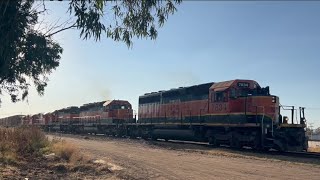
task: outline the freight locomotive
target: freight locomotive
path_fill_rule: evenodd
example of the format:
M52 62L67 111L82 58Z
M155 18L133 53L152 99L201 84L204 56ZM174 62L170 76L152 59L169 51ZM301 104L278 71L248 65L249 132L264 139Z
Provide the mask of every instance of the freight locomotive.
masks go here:
M139 97L138 121L133 115L133 111L131 105L128 101L120 100L106 101L94 103L86 104L80 107L71 107L48 113L39 118L40 115L24 117L32 124L36 124L49 131L57 131L75 133L100 133L108 135L120 136L139 137L146 139L185 140L207 142L213 146L226 145L237 148L245 147L250 147L261 150L274 149L281 151L303 151L307 150L307 139L305 131L306 125L306 120L304 114L304 108L300 107L300 117L299 122L294 122L294 116L295 108L291 106L291 123L286 115L282 117L280 111L285 108L279 104L279 97L270 94L269 87L262 88L256 81L250 80L237 80L214 83L213 82L187 87L181 87L169 90L147 93ZM37 119L43 119L39 122Z

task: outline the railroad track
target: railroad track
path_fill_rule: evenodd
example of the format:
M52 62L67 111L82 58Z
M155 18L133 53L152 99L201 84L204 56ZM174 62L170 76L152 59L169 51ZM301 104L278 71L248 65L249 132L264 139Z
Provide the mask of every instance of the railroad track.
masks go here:
M309 158L320 159L320 153L312 152L278 152L279 155L293 156L294 157Z
M273 150L269 151L259 151L249 148L245 148L237 149L226 146L213 147L207 143L187 141L169 140L170 141L158 140L159 141L169 143L191 144L202 146L210 148L217 148L221 149L230 150L237 152L243 152L256 153L268 155L287 156L301 158L310 158L319 159L320 161L320 153L312 152L281 152Z
M200 147L204 147L210 149L210 148L215 149L223 149L232 153L233 152L237 152L241 153L241 152L261 154L264 155L281 156L285 156L289 157L318 159L320 160L320 153L310 152L289 152L269 151L259 151L249 148L244 148L238 149L232 148L228 146L224 146L214 147L205 142L184 141L176 140L172 140L166 141L163 139L159 139L153 142L157 143L158 142L170 144L178 144L195 145ZM106 136L97 134L98 135L87 134L83 134L79 136L91 136L99 138L105 138ZM113 138L118 139L119 137L118 138L111 136L107 136L108 138Z

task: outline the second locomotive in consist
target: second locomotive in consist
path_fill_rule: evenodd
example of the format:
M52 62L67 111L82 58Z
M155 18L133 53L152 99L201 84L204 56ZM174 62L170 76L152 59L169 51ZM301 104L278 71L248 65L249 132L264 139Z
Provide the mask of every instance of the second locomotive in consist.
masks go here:
M267 149L274 148L283 151L301 151L307 149L307 139L305 136L305 121L303 107L301 110L303 114L300 118L300 124L287 124L287 117L282 118L280 114L279 97L270 94L269 87L261 88L259 84L252 80L232 80L218 83L209 83L157 92L149 93L139 97L139 124L149 126L150 133L154 139L158 138L200 141L209 141L210 144L215 145L226 144L235 147L249 146L259 149Z
M93 103L85 104L79 107L74 106L55 111L49 115L49 119L44 127L47 130L53 130L78 133L102 133L115 135L120 133L123 134L123 124L128 123L132 123L136 121L133 118L133 111L131 105L128 101L122 100L109 100L107 101L97 102Z

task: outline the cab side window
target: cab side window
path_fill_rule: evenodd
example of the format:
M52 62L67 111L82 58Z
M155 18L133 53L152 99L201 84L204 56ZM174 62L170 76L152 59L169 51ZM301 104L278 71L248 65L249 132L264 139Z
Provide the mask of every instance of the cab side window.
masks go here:
M227 102L228 100L227 96L227 92L215 92L214 95L214 101L217 102Z
M237 92L235 88L232 88L230 92L230 97L232 98L236 98L237 96L236 92L237 94Z

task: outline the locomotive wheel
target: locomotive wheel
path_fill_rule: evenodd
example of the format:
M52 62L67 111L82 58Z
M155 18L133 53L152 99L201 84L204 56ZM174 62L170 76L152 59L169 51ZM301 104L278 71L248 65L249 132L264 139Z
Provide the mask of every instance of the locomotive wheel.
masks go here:
M230 145L231 147L239 149L242 148L241 144L238 138L236 137L239 136L237 133L233 133L233 135L231 139L230 140Z
M237 140L236 140L232 142L232 147L239 149L241 148L241 145L239 141Z
M144 135L141 135L141 138L145 140L148 140L148 136Z
M254 144L252 148L255 150L260 151L263 149L261 146L260 142L254 142Z
M151 138L151 140L156 141L157 139L157 137L152 135Z
M136 137L134 133L132 132L130 133L129 134L129 138L132 139L136 139Z
M216 147L218 147L220 145L217 141L215 137L209 137L209 145Z
M288 150L287 144L285 140L286 139L283 139L275 141L275 149L281 152L284 152Z
M252 148L255 150L259 151L263 150L263 148L261 142L261 137L259 134L257 137L256 135L254 142L253 140L253 144Z
M239 143L238 139L233 139L231 143L231 147L238 149L242 148L240 142Z
M264 147L263 150L264 151L268 152L268 150L269 152L271 148L269 147Z

